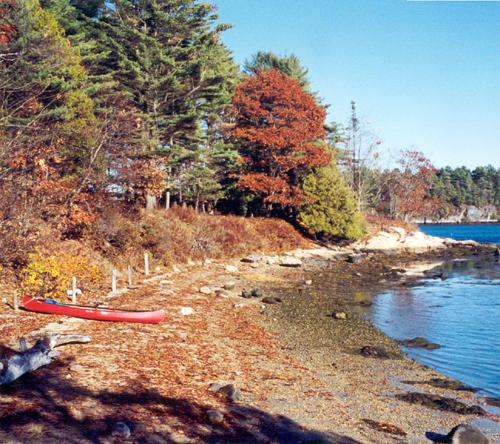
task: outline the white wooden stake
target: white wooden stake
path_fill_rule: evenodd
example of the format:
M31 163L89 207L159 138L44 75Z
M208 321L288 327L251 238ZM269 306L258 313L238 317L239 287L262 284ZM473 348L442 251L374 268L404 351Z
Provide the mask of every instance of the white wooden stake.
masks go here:
M19 303L18 296L17 292L15 292L13 298L13 303L14 309L15 311L19 311Z
M117 290L117 281L116 270L113 269L112 272L112 291L114 294Z
M149 257L148 253L144 253L144 265L145 275L148 276L149 274Z
M131 286L132 286L132 268L130 264L128 266L128 285Z
M77 281L76 277L73 277L72 280L72 304L76 304L77 302L77 297L76 293L77 285Z

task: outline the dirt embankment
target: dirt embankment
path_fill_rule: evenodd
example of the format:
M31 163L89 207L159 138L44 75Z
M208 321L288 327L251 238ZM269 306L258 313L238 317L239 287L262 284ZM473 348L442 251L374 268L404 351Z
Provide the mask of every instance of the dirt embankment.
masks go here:
M260 289L265 297L282 298L281 309L292 303L294 292L313 299L318 275L326 266L330 275L335 276L341 299L348 312L347 292L342 296L342 288L356 289L372 287L386 273L384 280L396 279L390 271L414 260L415 256L377 255L358 261L359 252L329 250L330 257L324 252L295 252L304 264L295 268L279 266L280 258L269 258L248 263L233 262L229 272L225 263L215 262L183 267L179 272L157 277L111 300L113 306L147 309L162 307L167 311L167 319L159 325L138 325L65 319L26 312L14 313L4 306L0 309L2 342L13 345L17 338L32 332L77 332L93 336L90 344L65 346L54 363L0 389L0 442L46 443L73 442L200 443L206 442L287 443L311 442L352 443L425 442L425 431L445 432L458 423L470 420L477 416L452 413L409 403L396 397L414 384L401 387L401 381L413 381L425 392L461 399L466 405L484 402L473 394L429 385L430 379L440 377L436 373L408 360L367 358L355 353L361 345L380 346L400 357L395 344L357 317L354 309L345 323L333 321L335 340L303 348L291 328L288 335L281 330L285 323L278 317L277 304L264 304L261 297L241 298L242 290ZM233 384L237 391L226 394L211 390L210 383ZM128 439L111 433L120 420L131 430ZM463 247L442 255L474 254L475 247ZM200 293L201 286L213 291L209 294ZM225 286L230 289L216 294L214 290Z

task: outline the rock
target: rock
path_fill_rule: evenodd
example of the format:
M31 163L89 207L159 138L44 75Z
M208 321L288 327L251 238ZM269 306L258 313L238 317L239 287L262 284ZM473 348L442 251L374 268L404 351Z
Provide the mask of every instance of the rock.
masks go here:
M382 359L389 359L390 355L381 347L377 346L365 346L360 349L360 354L365 357L368 357Z
M369 307L373 305L373 302L368 300L362 300L358 301L355 301L351 304L354 305L362 307Z
M122 438L129 438L131 434L131 431L129 426L124 422L119 422L115 423L112 428L112 435L115 436Z
M223 386L216 392L224 394L229 400L233 401L237 401L241 399L241 391L238 389L232 384L228 384Z
M159 284L160 283L162 285L171 285L175 283L171 280L167 280L163 279L165 280L160 280Z
M348 257L347 255L346 261L349 263L355 264L360 263L366 259L366 256L364 255L349 255Z
M262 256L256 255L249 255L241 259L241 262L246 263L255 263L259 262L263 259Z
M209 265L213 263L213 260L211 259L205 259L203 262L204 265Z
M252 297L252 293L251 291L243 290L241 294L242 297L245 298L250 298Z
M194 313L194 311L192 307L181 307L180 310L181 315L190 315Z
M441 435L437 433L427 432L426 435L431 441L452 444L488 444L488 438L482 434L478 428L468 424L459 424L451 429L450 433L446 435Z
M176 273L180 273L182 271L181 268L175 265L174 265L172 269L173 272Z
M430 270L428 271L424 271L424 275L433 279L438 279L445 280L449 277L448 276L445 272L439 271L441 272L434 272Z
M453 428L445 438L447 443L456 444L488 444L488 439L484 436L480 430L473 426L466 424L460 424Z
M330 316L337 320L346 320L347 318L347 314L344 312L333 312Z
M259 263L252 263L251 262L250 267L255 269L260 267Z
M494 252L494 257L495 257L499 258L500 256L500 246L498 249L497 247L495 251Z
M224 298L226 298L230 296L230 293L227 291L223 289L216 289L215 292L216 296Z
M208 390L212 392L218 392L224 385L225 384L215 383L211 383L209 386Z
M312 280L306 280L305 279L304 284L309 286L312 285L313 281L312 283Z
M256 288L251 291L251 296L254 297L261 297L263 296L263 292L260 288Z
M229 272L238 272L238 268L235 266L231 265L227 265L225 268L226 271Z
M401 343L402 344L408 347L413 347L424 348L428 350L432 350L437 349L441 347L439 344L433 343L427 340L426 338L422 337L414 337L416 338L408 339L400 341Z
M187 265L190 266L195 266L196 264L193 260L189 259L188 258Z
M277 297L271 297L267 296L269 297L265 297L260 301L267 304L275 304L283 302L281 298Z
M487 397L486 399L486 403L489 405L500 408L500 397Z
M274 257L267 257L266 256L265 261L268 265L273 265L278 263L278 259Z
M291 267L298 267L302 266L302 262L300 259L293 257L289 257L288 256L280 258L279 263L280 266Z
M234 281L229 281L224 284L223 287L226 290L233 290L235 288L236 284Z
M208 294L212 294L212 289L208 287L204 286L204 287L199 288L199 292L203 294L210 295Z
M219 424L223 422L224 420L224 415L218 410L214 409L210 409L206 412L208 420L211 424Z

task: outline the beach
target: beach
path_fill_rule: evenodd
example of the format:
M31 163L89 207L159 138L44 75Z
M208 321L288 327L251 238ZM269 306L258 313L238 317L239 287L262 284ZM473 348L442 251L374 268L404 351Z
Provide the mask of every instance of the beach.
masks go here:
M296 251L282 257L260 256L245 261L207 261L150 278L139 287L114 297L107 303L133 308L139 299L143 308L166 308L168 318L159 325L105 323L22 312L16 314L2 307L0 333L13 347L18 336L38 336L47 332L88 334L93 337L90 344L65 346L53 364L42 368L1 389L0 437L2 442L125 442L166 443L229 442L303 442L348 443L427 442L426 432L446 434L456 424L472 422L495 434L498 418L489 411L485 398L461 389L436 387L436 380L450 381L434 371L403 357L398 344L385 336L356 314L359 307L352 305L352 292L371 291L391 285L411 285L418 272L401 279L404 267L421 272L436 260L436 252L368 255L358 262L359 251L320 248L307 251ZM314 310L301 316L313 316L316 322L294 322L286 307L293 307L293 298L314 298L315 287L326 272L335 277L338 285L335 304L347 319L333 319L327 310L320 319ZM409 392L437 395L460 401L457 413L408 402L400 398ZM439 258L489 254L493 251L471 244L462 244L439 251ZM111 434L116 422L125 422L131 431L128 437ZM261 297L243 298L241 292L256 289ZM483 415L467 408L475 405L485 411ZM322 334L325 321L329 324L328 335ZM382 350L388 355L381 358L376 350ZM273 303L263 303L262 298L269 297ZM217 389L231 384L230 391ZM295 261L295 266L281 266ZM310 325L307 332L300 325ZM491 434L492 443L499 437Z

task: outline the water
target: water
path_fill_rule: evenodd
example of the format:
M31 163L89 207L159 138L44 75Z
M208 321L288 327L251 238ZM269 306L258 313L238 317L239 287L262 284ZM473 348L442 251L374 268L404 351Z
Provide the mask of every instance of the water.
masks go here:
M479 388L482 393L492 396L500 396L500 262L492 258L487 261L455 261L442 266L450 277L445 281L429 279L420 281L419 285L410 289L386 291L376 297L370 315L372 322L388 335L397 339L404 339L422 336L433 342L441 344L442 348L432 351L416 348L405 348L408 355L468 385ZM450 225L428 224L420 227L423 232L436 236L449 237L459 240L471 239L484 243L500 243L500 224L462 224Z
M396 339L405 339L422 336L433 342L440 344L442 348L434 350L407 347L405 350L409 356L434 368L440 372L450 376L470 386L479 388L480 392L492 396L500 396L500 263L492 261L488 263L469 261L457 261L444 267L449 276L447 280L424 279L418 286L408 289L387 291L376 297L370 315L372 322L386 334Z
M434 236L452 238L458 240L475 240L481 243L495 243L500 244L500 224L498 223L490 224L424 224L420 225L420 230L425 233Z

